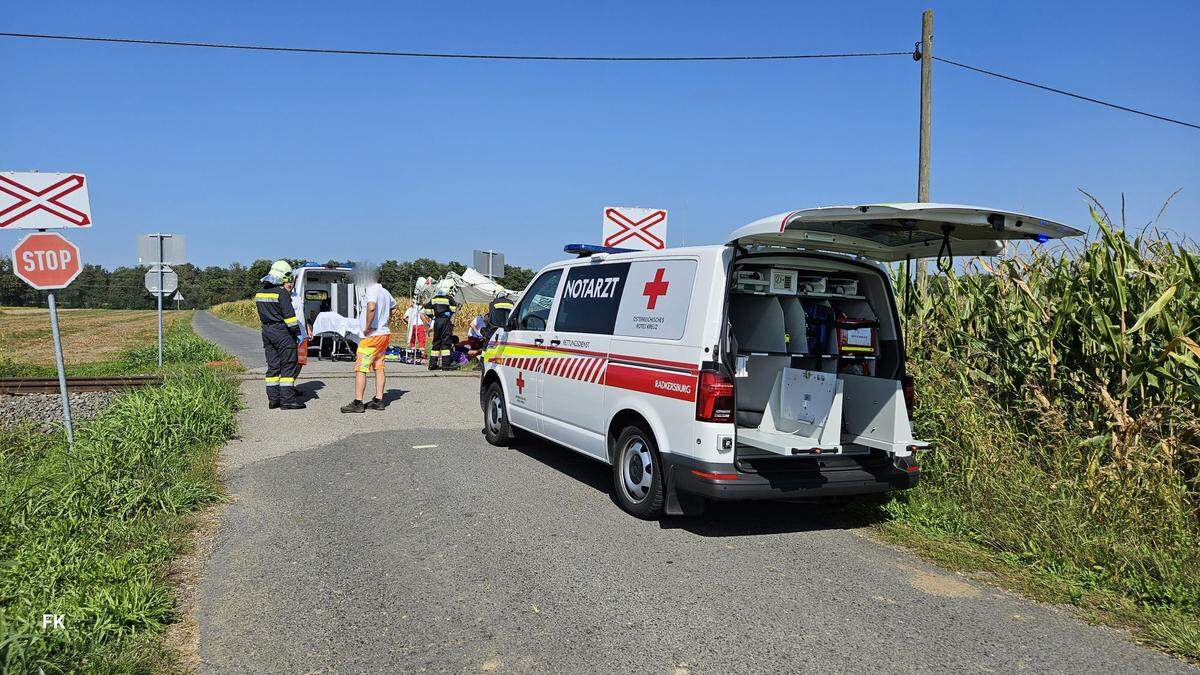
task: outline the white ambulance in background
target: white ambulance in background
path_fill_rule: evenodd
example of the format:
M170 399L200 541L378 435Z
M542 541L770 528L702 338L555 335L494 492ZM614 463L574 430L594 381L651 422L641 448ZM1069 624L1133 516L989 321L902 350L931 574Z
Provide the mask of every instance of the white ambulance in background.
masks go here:
M629 513L645 518L700 512L707 499L789 499L873 493L913 487L921 476L916 457L928 444L912 437L909 414L913 404L895 299L885 263L938 256L989 256L1002 252L1006 240L1045 240L1083 234L1069 226L1016 213L968 206L910 203L816 208L774 215L735 230L726 244L629 253L587 246L566 249L582 256L546 266L535 277L487 348L481 390L485 435L492 445L509 445L521 432L533 433L612 466L613 499Z

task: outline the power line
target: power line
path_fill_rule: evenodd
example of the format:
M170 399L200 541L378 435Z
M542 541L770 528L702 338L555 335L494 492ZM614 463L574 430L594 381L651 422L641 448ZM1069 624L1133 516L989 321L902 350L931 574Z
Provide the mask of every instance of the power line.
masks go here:
M1200 125L1139 110L1040 84L940 57L932 56L933 60L994 77L1066 96L1115 109L1140 115L1163 121L1196 129L1200 129Z
M758 61L903 56L909 56L911 51L757 55L701 56L606 56L584 55L521 55L361 50L274 46L264 45L142 39L112 37L21 33L0 32L0 37L145 45L172 46L274 52L443 59L533 61L661 62L729 61Z
M335 55L378 56L435 59L468 60L590 62L697 62L772 61L903 56L910 56L912 52L902 51L707 56L611 56L589 55L530 55L391 51L272 46L267 45L164 40L93 36L0 32L0 37L121 44L167 46L269 52ZM1200 125L1140 110L1037 83L933 55L933 60L975 72L1111 108L1199 130Z

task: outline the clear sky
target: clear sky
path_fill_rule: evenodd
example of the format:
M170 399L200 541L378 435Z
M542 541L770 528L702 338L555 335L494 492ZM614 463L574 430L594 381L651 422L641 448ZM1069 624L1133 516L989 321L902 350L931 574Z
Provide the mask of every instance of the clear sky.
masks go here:
M644 205L670 209L670 245L723 242L731 229L768 214L816 205L915 200L919 67L907 57L825 61L672 64L475 62L261 53L1 39L0 169L86 172L95 226L75 236L87 261L111 266L135 264L135 235L157 230L187 234L189 259L201 265L277 257L469 260L472 248L499 248L512 263L535 267L559 257L563 243L598 240L604 205ZM7 3L0 30L364 49L559 54L703 55L912 50L925 7L936 9L935 54L1193 122L1200 122L1200 11L1196 3L1060 2L534 2L42 2ZM1095 193L1114 211L1124 190L1131 222L1149 221L1172 190L1183 188L1162 223L1200 239L1200 131L1115 111L935 64L932 198L1022 211L1082 226L1090 224L1078 186ZM11 247L17 235L0 232L0 247Z

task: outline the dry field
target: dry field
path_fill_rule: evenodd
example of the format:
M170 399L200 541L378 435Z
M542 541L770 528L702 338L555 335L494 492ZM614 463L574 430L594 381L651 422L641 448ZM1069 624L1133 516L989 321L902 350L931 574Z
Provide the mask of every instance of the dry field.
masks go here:
M144 345L153 338L156 330L156 312L148 310L59 309L59 324L62 335L65 362L69 365L117 359L126 349ZM54 365L54 355L48 310L40 308L1 308L0 313L0 343L3 357L19 364L40 365ZM164 328L179 318L191 316L191 312L164 311Z

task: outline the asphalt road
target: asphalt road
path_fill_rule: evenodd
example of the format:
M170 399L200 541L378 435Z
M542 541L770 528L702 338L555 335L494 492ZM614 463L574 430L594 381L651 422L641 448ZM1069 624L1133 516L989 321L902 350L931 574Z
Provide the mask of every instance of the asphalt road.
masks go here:
M511 449L494 449L482 440L475 378L409 377L390 379L387 411L342 415L336 408L349 399L350 380L301 378L307 411L267 411L260 381L244 381L239 437L223 451L232 501L224 510L212 550L203 566L197 601L202 672L315 672L516 671L597 672L961 671L1160 672L1189 670L1178 660L1134 645L1118 632L1083 624L1066 609L1040 605L942 570L868 537L869 529L834 507L777 503L723 505L699 519L644 522L623 514L608 498L608 468L543 441L528 442Z

